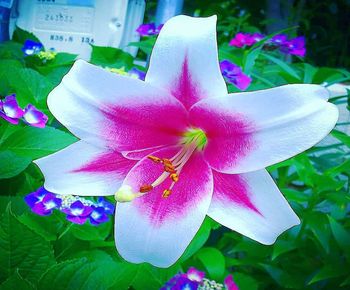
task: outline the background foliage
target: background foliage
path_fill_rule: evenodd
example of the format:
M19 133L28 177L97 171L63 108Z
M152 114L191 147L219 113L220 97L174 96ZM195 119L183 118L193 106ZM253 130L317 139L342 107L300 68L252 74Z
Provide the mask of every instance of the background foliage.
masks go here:
M57 151L77 140L56 121L47 109L46 96L56 86L72 64L76 56L60 52L54 60L43 63L32 57L24 57L21 48L25 40L34 36L17 29L14 40L0 45L0 96L17 93L20 105L24 106L30 102L49 116L48 126L44 129L29 127L23 124L13 126L0 118L0 207L2 215L0 225L0 289L158 289L174 274L191 266L206 271L209 278L221 281L229 273L233 273L235 280L242 290L267 289L350 289L350 222L349 217L350 137L341 132L349 123L338 124L331 134L328 145L315 147L289 160L269 168L279 187L301 219L301 224L284 233L273 246L264 246L229 230L207 218L194 239L180 260L169 269L158 269L147 264L135 265L123 261L115 250L113 232L113 221L94 227L88 223L82 226L69 223L59 211L46 218L33 214L23 201L23 197L43 184L43 177L32 160ZM192 1L185 7L198 15L219 14L219 25L220 59L229 59L242 67L244 72L252 77L253 81L248 90L255 90L290 83L334 83L349 80L350 73L344 69L317 66L314 64L331 65L345 65L348 61L348 56L341 62L336 55L332 60L323 60L324 55L313 49L315 42L310 37L307 62L299 58L288 59L276 52L263 51L260 42L247 50L228 47L227 42L238 31L257 31L258 27L264 28L258 7L247 10L252 5L248 0L245 14L237 15L240 5L232 1ZM104 67L131 68L134 61L133 57L117 49L94 46L90 62ZM133 45L140 47L138 58L145 58L151 49L155 39L147 38ZM349 104L349 96L331 98L332 103ZM312 26L315 17L301 19ZM235 87L229 85L229 91L238 91ZM312 13L311 8L302 13ZM311 30L304 30L308 36ZM152 1L148 7L152 8Z

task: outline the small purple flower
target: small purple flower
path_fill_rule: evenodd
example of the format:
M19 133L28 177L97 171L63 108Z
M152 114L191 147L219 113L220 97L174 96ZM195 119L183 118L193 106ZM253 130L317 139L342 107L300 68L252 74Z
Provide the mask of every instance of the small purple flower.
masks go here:
M278 34L274 36L270 39L269 43L270 43L277 46L282 46L286 44L288 40L287 35L283 34Z
M101 197L99 197L97 203L95 204L97 208L98 207L103 207L106 214L112 215L114 214L115 206L113 203L108 202L105 198Z
M92 206L92 212L91 212L89 217L90 219L90 223L93 225L98 225L101 223L107 222L109 219L108 215L107 215L105 210L104 207L100 207Z
M16 99L16 94L11 94L13 95L6 96L4 100L2 102L1 100L0 111L0 117L1 117L9 122L13 124L18 124L18 120L22 117L24 113L22 109L20 108Z
M61 199L56 197L56 195L48 191L43 187L40 187L38 190L29 194L24 198L26 203L30 207L33 212L39 215L50 215L54 209L60 208L62 201Z
M36 108L36 107L30 104L24 109L24 113L23 117L26 123L27 123L31 126L35 127L44 128L48 120L48 117L43 113L37 109Z
M220 62L220 67L222 74L229 83L233 84L238 88L241 90L245 90L249 86L251 82L251 78L242 72L242 69L238 66L228 60L224 60Z
M163 26L163 24L162 24L157 27L155 24L156 23L148 23L146 24L142 24L138 27L136 31L138 32L140 36L150 36L159 34L160 31Z
M255 34L251 35L251 40L253 43L254 44L257 42L261 41L265 36L265 35L258 33L253 33Z
M67 214L67 220L77 224L84 224L93 210L93 208L92 207L88 205L84 205L80 200L77 200L68 207L70 208L62 208L61 210L62 212Z
M146 73L134 67L133 69L132 67L132 69L128 71L128 73L131 77L136 78L142 80L146 79L145 78Z
M305 43L305 37L301 36L292 39L288 41L281 47L281 51L287 54L289 54L304 57L306 52Z
M229 45L241 48L245 46L251 46L257 42L263 39L265 36L259 33L255 33L253 34L238 32L235 36L230 42Z
M39 42L37 42L27 39L29 40L26 40L22 48L22 52L23 51L26 56L27 54L27 56L36 54L42 50L43 49L43 45Z

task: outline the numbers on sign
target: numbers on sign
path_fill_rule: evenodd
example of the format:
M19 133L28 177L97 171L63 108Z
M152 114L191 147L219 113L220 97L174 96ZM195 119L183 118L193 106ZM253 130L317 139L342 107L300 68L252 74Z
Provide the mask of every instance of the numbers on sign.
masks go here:
M81 41L82 43L86 43L93 44L94 43L94 39L91 37L81 37Z

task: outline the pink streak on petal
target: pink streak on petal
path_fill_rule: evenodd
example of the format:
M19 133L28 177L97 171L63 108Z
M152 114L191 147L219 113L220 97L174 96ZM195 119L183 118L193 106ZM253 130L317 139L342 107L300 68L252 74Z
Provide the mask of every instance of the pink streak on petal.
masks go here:
M201 152L195 152L185 165L182 170L179 176L179 181L175 184L169 197L165 198L162 197L163 191L169 187L172 181L169 178L142 197L136 198L133 202L143 216L148 219L156 227L161 227L163 223L171 220L175 222L180 218L188 216L193 209L199 204L202 199L212 192L212 175L211 170L208 165L204 160ZM125 179L124 184L130 185L135 192L139 191L140 186L151 183L157 179L163 171L163 165L155 163L146 158L140 161L131 171ZM160 158L171 158L181 147L172 147L170 148L162 149L151 154Z
M180 101L182 102L184 106L188 109L202 98L200 90L198 85L194 81L190 73L190 71L187 56L186 56L182 65L181 71L179 76L175 83L174 87L171 89L171 93Z
M106 140L113 140L110 145L111 148L115 148L119 151L131 151L153 147L170 144L176 144L179 140L186 129L188 125L188 117L184 107L177 101L172 102L169 96L169 102L162 100L147 101L138 103L136 99L126 104L111 104L101 109L106 121L102 126L101 130L106 136ZM110 136L116 136L113 138Z
M136 161L130 160L123 157L119 152L115 152L111 151L112 152L107 152L98 156L93 160L91 160L87 163L81 167L70 172L73 173L111 173L115 174L117 178L124 178L133 166L135 165Z
M241 176L237 174L224 174L213 170L214 184L214 198L219 200L225 203L233 203L262 215L252 202L250 198L251 195L249 186L245 180Z
M199 103L190 110L190 121L193 127L197 127L203 130L207 137L207 144L204 150L204 156L205 158L213 168L220 171L233 166L238 163L240 159L244 158L255 146L252 133L254 126L252 122L240 114L225 110L225 108L213 107L212 105L204 103Z

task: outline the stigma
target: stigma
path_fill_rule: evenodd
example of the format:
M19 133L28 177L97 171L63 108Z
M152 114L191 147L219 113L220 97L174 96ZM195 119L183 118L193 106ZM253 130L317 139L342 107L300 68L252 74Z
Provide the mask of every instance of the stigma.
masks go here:
M201 150L205 147L207 140L205 133L199 129L190 129L184 134L180 144L181 148L175 155L169 158L162 158L152 155L146 156L150 161L163 166L163 171L157 179L148 184L141 184L138 192L132 192L131 187L125 185L121 187L115 195L116 202L129 202L138 197L145 195L161 184L165 181L170 179L172 184L162 192L162 197L167 198L171 195L176 184L180 178L180 174L183 168L192 155L197 150Z

